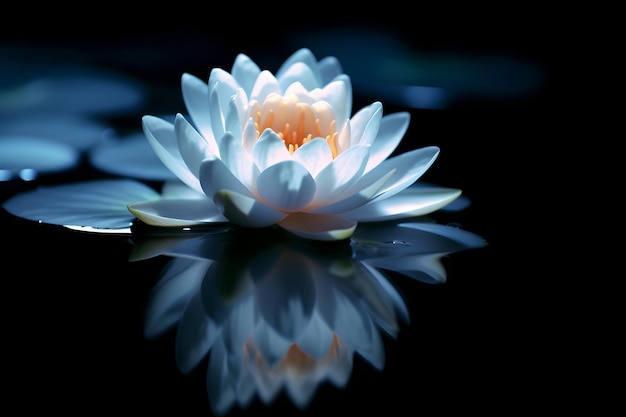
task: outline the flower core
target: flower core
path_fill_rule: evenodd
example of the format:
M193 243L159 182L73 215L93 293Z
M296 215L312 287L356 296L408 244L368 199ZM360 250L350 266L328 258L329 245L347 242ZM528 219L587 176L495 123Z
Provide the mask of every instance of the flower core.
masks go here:
M315 138L324 138L331 150L334 159L339 153L337 146L337 133L335 129L336 120L329 103L322 101L310 103L301 102L295 94L289 94L284 96L275 93L268 95L262 105L255 104L252 113L258 138L266 128L272 129L282 139L291 155L301 146Z
M296 343L292 343L275 369L280 372L290 372L294 374L305 374L310 372L320 365L327 365L338 358L345 347L336 334L333 337L331 345L326 356L320 359L316 359L301 348ZM246 355L254 358L257 366L262 369L269 370L269 366L256 346L254 340L248 339L244 344L244 351Z

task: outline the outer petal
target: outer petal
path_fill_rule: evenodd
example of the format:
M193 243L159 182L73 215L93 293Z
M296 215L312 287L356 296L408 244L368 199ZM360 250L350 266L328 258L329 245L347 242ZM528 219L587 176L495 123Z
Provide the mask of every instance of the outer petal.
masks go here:
M257 64L245 54L239 54L236 58L232 67L231 73L236 81L246 93L249 97L255 82L261 71L261 70Z
M221 160L231 173L249 189L254 191L255 187L255 182L259 172L250 153L243 148L240 140L229 134L226 134L220 143L220 148Z
M370 145L376 137L379 128L383 110L381 102L376 102L360 110L350 119L352 145L360 144L365 145Z
M246 227L266 227L277 223L288 215L263 204L253 198L228 190L221 190L215 194L215 202L226 218L235 224Z
M219 157L220 153L213 137L210 137L210 140L205 140L196 130L181 114L177 114L175 121L175 131L178 142L178 146L181 156L189 170L193 173L195 177L199 177L199 172L202 161L209 155L215 155Z
M370 171L362 177L365 179L370 176L379 177L387 173L392 170L395 170L393 177L390 179L386 187L380 191L379 195L375 197L375 200L388 198L401 191L413 183L430 167L437 157L439 153L439 148L434 146L427 147L416 149L386 160Z
M369 202L380 190L394 173L394 171L391 171L380 178L369 177L365 180L361 179L358 184L358 187L353 187L353 190L358 190L358 192L351 193L344 193L344 198L333 203L309 210L308 211L309 213L318 214L332 214L343 213L352 210Z
M403 191L389 198L373 202L346 213L345 216L360 222L375 221L383 221L415 216L425 215L433 212L445 206L453 201L461 195L461 189L431 187L425 188L409 187Z
M217 98L221 103L227 103L232 95L236 94L241 87L232 75L228 72L220 68L213 68L210 74L208 82L208 92L211 93L216 90L219 94Z
M257 182L257 192L262 199L269 205L279 210L287 212L299 211L305 207L312 201L316 191L316 185L315 181L303 165L295 161L289 160L273 165L260 173Z
M208 157L203 163L200 169L200 180L202 188L205 194L211 198L219 191L223 189L231 190L236 192L242 194L252 197L252 193L228 168L223 161L215 157Z
M382 116L376 137L371 143L370 157L367 165L366 172L372 169L386 159L397 147L402 139L408 128L410 120L410 114L407 112L398 112L386 116Z
M128 205L128 209L132 214L145 223L155 226L167 227L186 226L213 223L218 223L227 221L222 215L220 210L208 199L163 199L159 200L132 204Z
M170 170L182 181L194 189L201 190L199 182L195 175L189 169L183 160L178 147L178 142L173 124L157 117L147 115L142 117L142 126L147 139L159 158L165 165Z
M295 213L278 223L279 226L293 234L304 238L325 241L336 241L350 238L357 226L357 222L340 216L330 215L317 215L305 213Z
M325 205L343 198L348 197L342 195L344 191L357 182L363 173L368 160L369 148L365 146L354 146L342 153L323 169L315 179L317 187L314 204L317 206Z
M208 109L209 97L209 91L208 84L204 81L190 74L186 73L181 76L181 82L182 94L184 102L191 120L195 126L201 133L206 138L212 137L211 121Z

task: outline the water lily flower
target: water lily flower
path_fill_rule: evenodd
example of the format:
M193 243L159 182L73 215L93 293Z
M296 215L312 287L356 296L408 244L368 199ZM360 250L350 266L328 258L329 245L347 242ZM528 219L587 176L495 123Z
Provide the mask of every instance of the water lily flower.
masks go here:
M300 237L318 240L340 240L350 238L359 222L380 221L428 214L445 206L460 196L462 190L439 187L413 187L434 162L440 151L437 146L427 146L391 157L408 128L410 116L406 111L383 116L382 102L374 102L352 114L352 88L349 76L343 73L339 61L334 57L317 60L309 49L303 48L290 55L275 74L261 68L245 54L238 54L230 72L214 67L206 82L188 73L181 75L182 94L188 115L177 113L173 122L151 115L142 116L142 124L145 136L160 159L182 182L206 198L172 198L133 203L127 206L131 213L146 224L162 227L177 227L219 222L228 222L241 227L261 228L276 225Z

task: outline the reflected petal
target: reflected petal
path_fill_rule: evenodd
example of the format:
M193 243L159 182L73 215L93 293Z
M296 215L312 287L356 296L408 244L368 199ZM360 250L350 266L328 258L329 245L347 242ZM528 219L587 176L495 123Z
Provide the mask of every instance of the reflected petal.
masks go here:
M208 354L207 388L213 411L221 415L226 413L234 406L247 407L256 395L265 405L273 402L281 392L285 392L295 406L303 409L308 406L319 386L327 381L341 388L347 384L352 368L355 353L377 370L382 370L385 363L383 333L395 338L400 328L399 321L409 322L409 313L402 296L382 271L389 270L430 283L445 283L445 270L440 262L442 254L484 245L484 241L471 233L425 220L408 223L391 222L360 225L348 241L323 243L276 234L276 229L260 229L255 236L236 229L224 232L189 236L188 244L168 238L163 248L168 255L188 258L181 264L199 262L196 280L186 275L195 269L186 267L180 274L181 285L175 286L171 283L161 286L162 297L154 302L166 304L152 308L162 312L175 312L174 316L164 315L164 320L171 324L171 317L181 316L177 333L176 355L179 368L186 374ZM182 315L179 308L189 300ZM190 293L196 287L199 297Z

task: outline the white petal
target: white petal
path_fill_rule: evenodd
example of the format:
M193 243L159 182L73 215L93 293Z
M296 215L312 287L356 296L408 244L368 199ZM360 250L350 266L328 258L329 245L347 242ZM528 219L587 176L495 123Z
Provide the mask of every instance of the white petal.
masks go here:
M224 124L226 132L229 132L239 139L241 139L242 124L241 119L248 116L247 112L242 110L247 104L247 100L241 89L239 92L231 97L225 110Z
M209 88L206 82L191 74L184 73L181 78L181 82L182 94L185 105L190 118L194 125L201 133L206 138L212 136L211 121L209 111Z
M345 192L341 199L333 203L322 206L306 211L313 214L334 214L341 213L352 210L369 202L379 191L385 184L393 174L394 170L379 178L375 178L371 176L367 178L362 178L349 192Z
M445 206L453 201L461 195L461 190L450 188L438 188L434 187L424 188L415 188L409 187L403 191L389 198L373 202L344 214L349 218L354 219L360 222L371 221L383 221L428 214L433 212Z
M379 128L383 110L381 102L376 102L360 110L350 119L351 131L351 136L352 144L370 145L376 137Z
M357 226L356 222L339 216L325 215L317 215L305 213L294 213L285 219L279 222L278 225L293 234L303 238L324 241L336 241L350 238Z
M221 141L220 146L221 160L231 173L250 190L254 190L256 178L260 172L254 163L251 155L242 146L241 141L228 133Z
M269 94L274 93L282 94L281 88L276 78L270 71L264 70L259 75L251 92L249 96L249 101L255 100L261 103L265 102L265 99Z
M324 139L316 138L304 144L295 151L293 155L293 160L302 163L313 177L317 176L321 170L329 164L333 160L330 148Z
M331 56L323 58L319 61L318 66L318 71L320 75L320 79L323 86L338 77L344 77L347 75L343 74L343 70L339 60L335 56ZM350 96L352 95L350 92Z
M140 220L149 225L170 227L181 226L185 226L225 222L226 220L222 215L220 210L208 199L183 199L179 200L175 199L163 199L159 200L132 204L128 205L128 210Z
M266 129L261 135L251 151L256 165L262 171L266 169L270 166L285 160L290 160L291 156L283 141L275 132L270 129Z
M173 124L157 117L147 115L142 117L142 126L147 139L159 158L172 173L176 175L179 179L194 189L201 190L199 182L195 175L189 169L183 160L178 147L178 142Z
M248 153L251 153L253 147L256 143L258 139L257 136L255 123L253 118L249 117L245 122L242 129L242 145Z
M235 224L246 227L266 227L277 223L286 217L286 214L269 207L250 197L228 190L221 190L215 196L215 202L221 209L225 217L230 221Z
M118 229L122 230L129 229L133 219L132 214L128 212L126 206L137 201L146 201L159 199L159 195L155 190L139 182L123 179L119 180L97 180L43 187L30 191L17 194L3 203L2 207L11 214L26 219L48 224L61 225L75 229L92 230Z
M199 173L202 162L208 155L212 155L219 156L219 150L213 138L207 142L186 119L181 114L177 114L175 121L175 131L178 141L178 145L180 153L186 165L195 177L199 177Z
M230 73L220 68L213 68L210 73L208 84L208 91L210 95L215 90L218 94L217 98L221 103L225 103L229 101L230 97L237 93L240 88L240 86Z
M254 84L261 71L258 65L245 54L239 54L236 58L232 67L231 73L234 78L247 94L249 96L252 90Z
M368 160L369 148L365 146L354 146L342 153L323 169L315 179L317 186L315 201L315 205L325 205L338 200L342 198L342 193L361 178Z
M289 212L299 211L305 207L311 202L316 191L316 183L305 167L295 161L289 160L272 165L260 173L257 180L257 191L260 197L269 205L279 210Z
M314 71L306 63L298 62L288 67L281 75L278 79L282 91L285 91L289 86L295 82L302 84L304 88L310 91L320 86L320 83Z
M386 116L382 116L376 137L371 144L370 156L366 170L366 172L370 170L379 164L384 160L395 150L405 134L410 122L410 114L407 112L398 112Z
M348 78L344 77L325 85L323 89L319 89L311 92L311 96L317 101L325 101L329 103L336 118L337 126L342 126L350 117L352 101L351 94L351 89Z
M375 197L376 200L390 197L401 191L416 181L433 164L439 153L439 148L435 146L430 146L413 150L386 160L364 175L364 178L371 176L378 177L383 175L392 170L395 170L393 177L391 178L385 188L381 190L379 195Z
M220 93L220 89L217 88L224 85L222 84L215 84L209 93L209 109L211 121L212 134L218 144L225 132L224 117L224 110L228 105L231 95L223 99L224 93ZM227 89L229 91L228 87L223 87L221 90Z
M200 180L202 188L205 194L211 198L219 191L223 189L231 190L248 196L252 196L251 192L227 167L222 160L212 157L208 157L203 163L200 169Z
M284 78L285 74L289 73L292 67L297 64L301 63L312 69L316 70L318 66L317 60L311 50L307 48L301 48L296 51L285 60L283 62L279 68L276 72L276 77L279 79ZM316 87L322 86L321 85L322 80L320 78L319 83Z

